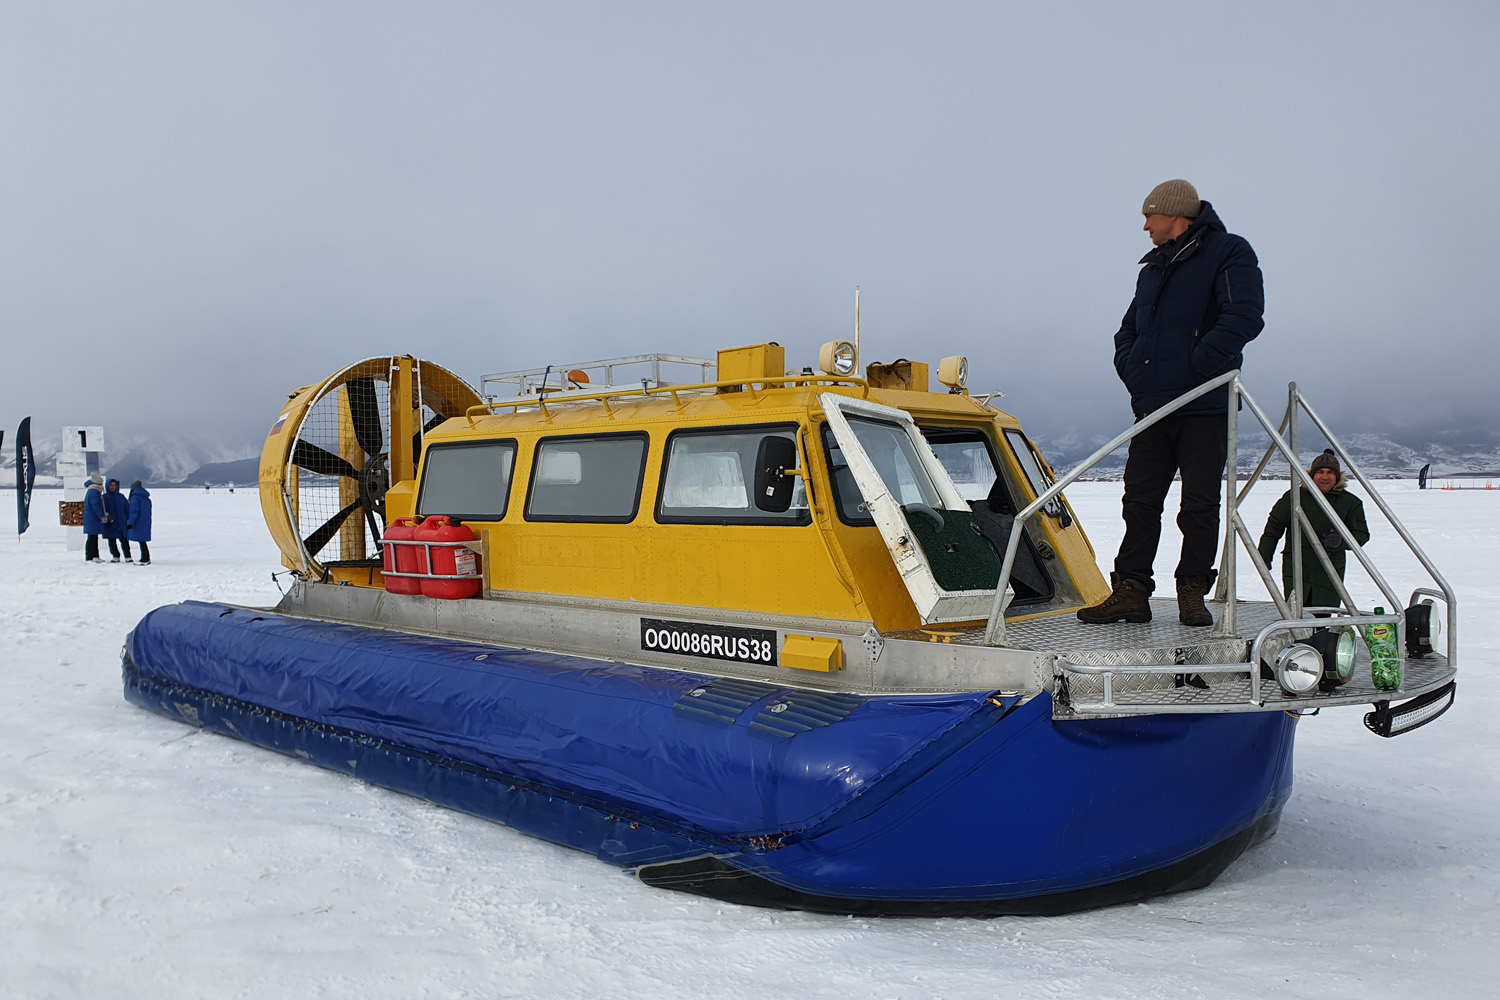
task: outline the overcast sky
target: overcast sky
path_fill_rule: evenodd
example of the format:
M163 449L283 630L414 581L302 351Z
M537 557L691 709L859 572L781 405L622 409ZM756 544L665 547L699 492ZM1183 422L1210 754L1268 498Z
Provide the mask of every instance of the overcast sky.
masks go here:
M1500 426L1495 315L1500 4L1488 3L955 4L52 2L0 0L0 422L9 431L28 412L45 435L64 423L98 423L125 433L183 430L258 443L289 391L370 354L410 351L465 375L651 351L711 356L715 348L775 339L793 362L814 363L819 342L851 334L853 286L863 286L864 360L970 355L975 389L1004 388L1007 406L1038 434L1116 432L1130 420L1126 395L1110 367L1111 344L1149 240L1140 230L1142 197L1161 179L1187 177L1259 254L1266 277L1267 328L1246 354L1249 387L1278 409L1294 376L1340 427Z

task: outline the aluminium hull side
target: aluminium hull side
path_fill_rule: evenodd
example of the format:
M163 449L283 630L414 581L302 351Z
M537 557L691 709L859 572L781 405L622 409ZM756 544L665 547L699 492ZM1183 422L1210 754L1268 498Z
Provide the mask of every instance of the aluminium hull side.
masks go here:
M641 872L646 881L741 901L839 912L988 914L1063 911L1206 884L1256 836L1269 830L1289 793L1295 720L1278 713L1054 723L1045 693L1026 702L988 692L869 697L780 686L189 603L148 613L126 643L126 697L154 711L485 817Z

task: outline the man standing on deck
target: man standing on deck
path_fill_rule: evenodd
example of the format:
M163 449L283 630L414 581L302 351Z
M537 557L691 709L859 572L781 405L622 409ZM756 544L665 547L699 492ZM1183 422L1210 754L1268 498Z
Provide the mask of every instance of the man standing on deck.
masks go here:
M1137 421L1191 389L1241 366L1243 346L1263 330L1263 285L1257 257L1245 239L1228 233L1209 202L1201 201L1193 185L1181 179L1165 181L1150 192L1143 205L1144 227L1155 247L1142 258L1135 296L1115 337L1114 366L1129 392ZM1228 387L1220 387L1190 402L1131 440L1124 476L1123 517L1127 528L1111 574L1112 594L1100 604L1077 611L1078 618L1086 623L1149 622L1152 616L1149 599L1154 589L1153 566L1160 537L1163 504L1175 474L1182 473L1181 506L1177 521L1184 540L1175 575L1180 621L1189 626L1209 626L1214 621L1203 600L1216 579L1221 487L1227 452Z

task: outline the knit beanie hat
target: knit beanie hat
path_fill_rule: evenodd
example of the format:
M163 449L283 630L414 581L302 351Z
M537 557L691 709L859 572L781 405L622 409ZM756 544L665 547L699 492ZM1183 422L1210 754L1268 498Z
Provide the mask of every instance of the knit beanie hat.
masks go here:
M142 483L140 480L136 480L131 483L129 489L134 490L142 487Z
M1336 476L1341 475L1340 467L1334 452L1330 449L1325 449L1322 453L1314 458L1310 465L1310 472L1315 472L1321 469L1330 469Z
M95 485L102 486L104 481L99 474L94 474L89 477L89 482Z
M1142 210L1143 215L1159 214L1194 219L1200 214L1201 202L1194 186L1186 180L1175 179L1164 182L1156 186L1145 199Z

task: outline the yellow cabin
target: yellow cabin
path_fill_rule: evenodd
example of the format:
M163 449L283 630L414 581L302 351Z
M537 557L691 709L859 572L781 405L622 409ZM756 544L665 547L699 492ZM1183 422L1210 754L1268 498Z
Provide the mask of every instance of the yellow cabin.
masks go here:
M477 534L485 597L501 599L540 595L868 624L881 633L987 619L1011 517L1052 484L1052 472L1013 417L969 395L962 358L941 364L942 391L931 392L926 364L870 365L865 378L786 368L782 347L765 344L720 351L716 362L649 355L570 368L487 376L486 386L514 386L512 398L481 397L438 366L408 358L374 359L293 394L268 439L262 462L262 502L288 567L307 577L371 588L383 586L378 539L396 518L448 514ZM1108 593L1088 541L1063 499L1030 524L1017 556L1006 615L1013 619L1071 611ZM852 351L825 347L823 364L851 369ZM662 366L688 367L696 381L675 384L661 378ZM617 382L626 366L650 369L642 382Z

